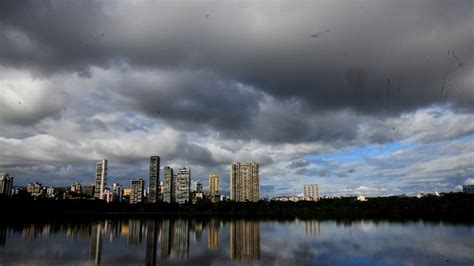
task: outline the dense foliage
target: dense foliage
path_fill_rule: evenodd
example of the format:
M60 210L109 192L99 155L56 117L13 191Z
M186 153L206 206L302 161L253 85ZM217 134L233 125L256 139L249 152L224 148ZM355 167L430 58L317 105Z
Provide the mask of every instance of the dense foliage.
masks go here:
M69 200L35 199L26 195L20 195L0 198L3 213L2 218L21 217L38 217L54 215L200 215L239 216L261 218L292 218L345 219L421 219L455 221L474 221L474 194L448 193L441 197L431 196L421 198L407 197L387 197L371 198L367 201L363 202L358 201L354 198L346 198L326 199L316 202L303 201L297 202L285 202L267 201L238 203L229 201L215 203L207 202L199 202L195 204L186 204L182 205L165 203L161 202L156 204L130 204L123 202L108 203L98 200Z

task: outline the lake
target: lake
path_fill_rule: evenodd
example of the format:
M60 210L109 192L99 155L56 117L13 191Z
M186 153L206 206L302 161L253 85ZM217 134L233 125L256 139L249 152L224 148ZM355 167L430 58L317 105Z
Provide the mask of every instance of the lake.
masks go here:
M372 221L368 220L346 222L309 220L293 220L287 221L265 220L202 218L173 218L165 219L133 218L127 219L117 218L80 222L26 223L0 224L0 265L21 264L48 265L93 265L97 264L106 265L221 265L234 264L275 265L468 265L474 265L474 226L417 221L405 222Z

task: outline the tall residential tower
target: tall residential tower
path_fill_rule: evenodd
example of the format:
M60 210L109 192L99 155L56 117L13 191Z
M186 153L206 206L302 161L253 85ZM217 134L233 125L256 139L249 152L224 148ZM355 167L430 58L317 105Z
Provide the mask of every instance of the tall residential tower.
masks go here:
M9 174L5 172L6 173L0 173L0 194L9 196L10 195L12 194L13 182L13 177L9 176Z
M175 185L176 201L177 203L181 204L189 202L190 198L191 173L191 169L183 167L185 168L178 169L176 175Z
M173 194L174 189L173 170L171 167L165 165L164 170L164 177L162 190L163 192L163 201L169 203L171 203L173 199L174 195Z
M211 195L217 195L219 192L219 177L218 173L213 173L209 175L209 191Z
M97 162L96 167L96 180L95 184L94 197L100 199L102 199L104 190L105 189L107 172L107 160L102 160Z
M149 175L149 180L148 184L149 188L148 203L155 203L158 201L159 195L159 187L160 179L159 175L160 167L160 157L158 156L151 156L150 158Z
M252 202L259 202L259 165L256 163L235 163L231 165L230 174L230 196L231 200L239 202L251 201Z

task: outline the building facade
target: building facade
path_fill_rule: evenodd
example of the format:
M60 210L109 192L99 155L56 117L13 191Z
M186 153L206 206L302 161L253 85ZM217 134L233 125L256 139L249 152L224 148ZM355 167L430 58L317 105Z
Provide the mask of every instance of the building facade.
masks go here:
M72 192L79 193L79 194L83 192L82 191L81 184L77 181L76 181L72 183L70 187L70 191Z
M46 190L47 196L51 198L54 197L55 189L52 187L48 187Z
M175 183L175 193L176 197L175 198L177 203L182 204L186 203L190 201L190 194L191 174L191 170L188 168L183 167L185 168L182 168L177 170L175 178L176 178Z
M159 175L160 167L160 157L158 156L151 156L150 159L149 173L148 192L149 193L148 198L148 203L154 203L158 202L159 194L159 189L160 179Z
M474 193L474 185L464 185L462 186L463 188L463 193Z
M315 184L307 184L309 185L304 185L304 199L310 201L318 201L320 200L319 189L319 185Z
M90 197L93 197L95 192L95 186L93 185L86 185L81 188L81 190L82 194L86 195Z
M123 193L123 189L121 185L114 182L110 189L112 200L112 201L117 202L118 202L122 201Z
M256 163L235 163L231 165L230 174L230 199L234 201L241 202L249 201L252 202L259 202L259 165Z
M165 166L164 169L164 177L162 190L163 196L163 201L169 203L173 201L174 182L173 177L173 170L170 166Z
M143 201L144 191L144 180L140 178L136 179L132 179L130 185L131 186L130 203L131 204L141 203Z
M38 196L42 194L43 190L42 184L37 182L32 182L27 185L27 192L34 196Z
M13 182L13 176L9 176L9 174L5 172L4 173L0 173L0 195L5 195L9 196L12 194Z
M102 198L106 183L107 171L107 160L101 160L96 163L96 178L94 196L95 198L102 199Z
M209 175L209 191L211 195L215 195L219 194L219 177L218 173L213 173Z
M109 188L105 188L102 194L102 198L100 198L108 203L112 202L113 200L113 196L111 190Z

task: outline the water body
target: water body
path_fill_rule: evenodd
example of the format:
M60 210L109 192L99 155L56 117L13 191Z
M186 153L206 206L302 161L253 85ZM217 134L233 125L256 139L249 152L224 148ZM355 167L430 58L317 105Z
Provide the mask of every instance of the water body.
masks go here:
M346 222L307 220L278 221L203 219L161 219L139 218L121 219L98 220L85 222L70 222L7 224L0 224L0 265L30 264L35 265L185 265L226 265L230 264L281 265L474 265L474 226L421 222L391 222L361 221Z

